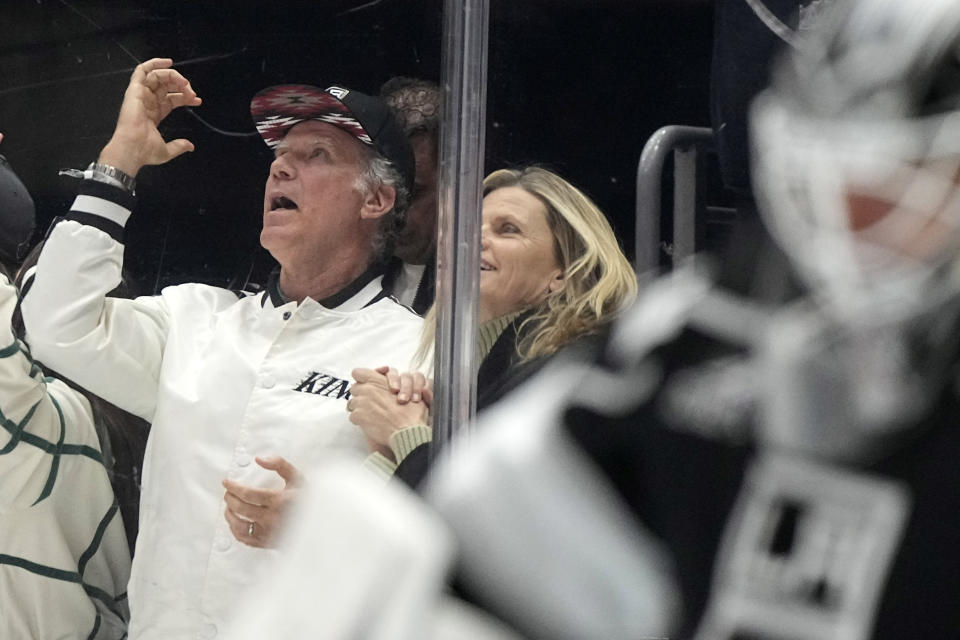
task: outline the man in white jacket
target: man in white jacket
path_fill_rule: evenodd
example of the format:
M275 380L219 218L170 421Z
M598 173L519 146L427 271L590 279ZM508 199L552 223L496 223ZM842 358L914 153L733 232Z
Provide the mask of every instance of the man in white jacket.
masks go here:
M408 142L381 101L337 86L325 90L305 85L272 86L256 95L250 109L261 135L276 152L266 184L261 242L281 265L262 294L246 295L196 283L170 287L157 296L124 301L105 297L120 277L123 229L135 201L134 177L145 164L161 164L193 148L189 140L164 141L156 126L173 108L200 105L200 99L169 59L152 59L136 67L124 98L114 135L88 170L70 214L51 231L38 265L35 283L22 308L36 357L113 403L153 422L144 462L140 530L130 584L131 638L213 638L222 630L239 595L269 566L276 552L268 548L285 506L295 493L300 469L315 468L334 452L363 460L364 437L350 424L345 410L351 369L391 361L409 362L417 344L421 320L382 292L379 259L390 251L390 236L399 228L413 180L413 157Z

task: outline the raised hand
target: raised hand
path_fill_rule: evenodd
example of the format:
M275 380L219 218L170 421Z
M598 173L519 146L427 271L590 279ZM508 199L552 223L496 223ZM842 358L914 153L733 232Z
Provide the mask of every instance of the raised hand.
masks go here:
M154 58L136 66L124 96L115 130L110 140L101 152L99 161L117 168L132 176L136 175L142 166L162 164L184 153L194 149L194 145L186 139L176 139L166 143L158 129L158 125L172 110L181 106L197 106L201 104L201 100L185 77L171 68L173 61L168 58Z

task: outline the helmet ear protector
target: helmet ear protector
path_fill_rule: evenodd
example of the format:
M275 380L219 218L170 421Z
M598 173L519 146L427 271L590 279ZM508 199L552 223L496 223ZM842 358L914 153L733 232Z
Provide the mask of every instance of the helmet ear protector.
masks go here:
M4 156L0 155L0 261L10 265L18 263L24 256L29 245L35 226L35 209L33 199Z

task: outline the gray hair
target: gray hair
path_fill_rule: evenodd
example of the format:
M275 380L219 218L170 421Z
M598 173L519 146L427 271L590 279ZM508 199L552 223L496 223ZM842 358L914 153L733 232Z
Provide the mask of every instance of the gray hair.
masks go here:
M405 224L406 212L409 205L411 195L398 169L389 161L371 148L367 148L366 165L358 179L356 188L363 193L371 193L382 185L394 187L396 194L393 208L381 218L381 222L371 241L374 258L378 261L385 261L392 255L395 243L399 233Z
M397 122L408 137L420 133L428 134L436 140L439 136L442 95L439 87L436 83L426 80L402 76L390 78L381 88L380 95L391 109Z

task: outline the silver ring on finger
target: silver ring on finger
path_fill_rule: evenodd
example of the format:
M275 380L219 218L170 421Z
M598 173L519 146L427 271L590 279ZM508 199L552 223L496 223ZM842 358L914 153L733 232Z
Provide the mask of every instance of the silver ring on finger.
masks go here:
M254 536L255 524L252 520L248 525L247 533L249 537L253 537Z

